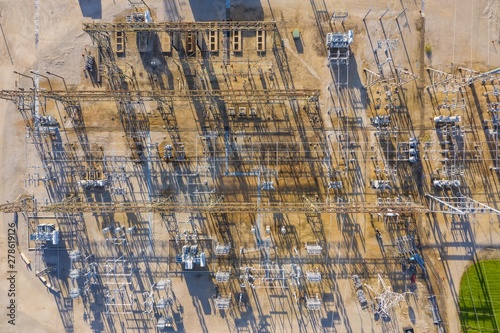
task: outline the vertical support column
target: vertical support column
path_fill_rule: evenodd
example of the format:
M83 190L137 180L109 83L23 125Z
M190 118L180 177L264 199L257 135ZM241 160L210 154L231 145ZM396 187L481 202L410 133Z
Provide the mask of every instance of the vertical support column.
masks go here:
M257 52L265 52L266 48L266 32L263 30L257 30L256 33L256 38Z
M241 52L242 50L241 30L236 30L232 31L232 40L231 38L232 44L232 51L235 52Z
M208 45L209 47L209 51L212 52L218 52L219 50L219 32L217 31L209 31L208 35L209 39Z

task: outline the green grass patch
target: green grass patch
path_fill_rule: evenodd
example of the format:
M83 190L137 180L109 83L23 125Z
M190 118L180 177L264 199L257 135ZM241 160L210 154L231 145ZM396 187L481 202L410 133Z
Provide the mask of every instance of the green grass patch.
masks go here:
M463 275L461 279L459 297L461 327L463 333L490 332L499 332L500 314L500 260L484 260L470 267Z

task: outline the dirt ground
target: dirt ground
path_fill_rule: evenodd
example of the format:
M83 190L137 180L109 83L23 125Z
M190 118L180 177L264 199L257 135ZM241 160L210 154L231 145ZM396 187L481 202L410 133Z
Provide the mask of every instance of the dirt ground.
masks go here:
M368 1L296 0L232 0L232 20L275 20L280 35L267 34L265 54L256 53L255 34L243 34L242 54L230 54L231 66L224 66L221 51L206 57L198 49L193 57L174 49L166 53L161 39L145 56L137 51L136 34L127 34L125 56L117 56L105 71L102 83L94 82L82 71L84 51L97 54L97 43L82 28L82 22L121 21L133 10L128 1L82 0L63 5L56 1L19 1L15 4L0 1L0 90L39 89L48 90L195 90L206 85L215 90L314 89L320 93L318 102L302 99L269 103L225 100L225 107L249 113L224 121L219 102L194 99L134 102L124 105L117 101L80 102L85 128L80 130L65 104L47 99L40 102L40 111L59 121L58 138L46 136L37 146L14 102L0 100L2 162L0 202L13 201L21 194L35 195L41 202L58 202L75 193L88 201L146 201L158 198L211 205L218 201L265 204L303 202L313 208L317 203L409 199L430 207L426 193L442 196L431 184L453 166L462 166L460 193L497 208L499 177L491 168L498 164L498 142L492 143L487 102L498 102L496 75L456 93L456 85L432 87L428 67L460 77L459 67L484 72L500 67L500 2L493 0L372 0ZM15 264L8 260L14 214L4 214L0 242L0 289L2 313L1 332L153 332L160 317L172 317L173 327L165 331L194 332L400 332L409 325L417 332L460 332L458 289L463 271L475 260L498 256L500 221L494 212L459 217L434 212L397 218L373 214L343 214L311 212L302 213L149 213L19 214ZM217 21L225 18L224 0L145 1L155 21ZM354 31L349 68L326 65L325 33ZM435 128L433 116L461 115L463 135L458 156L444 162L443 131ZM396 245L403 236L414 235L427 270L417 269L414 284ZM62 233L60 247L37 252L28 235L41 223L54 223ZM377 317L373 307L380 277L403 300L390 311L390 320ZM390 91L403 111L391 111L393 136L384 141L369 119L384 114ZM416 165L400 160L389 150L412 137L420 139L422 160ZM378 74L377 59L388 78L396 68L413 78L398 90L390 83L369 84L365 69ZM206 254L206 266L187 271L176 260L187 244ZM101 191L85 191L76 181L100 179L109 175L113 185ZM360 304L352 281L355 274L360 276L368 304ZM382 193L370 188L370 179L390 180L393 189ZM428 297L435 294L442 324L434 325ZM333 12L349 12L345 22L329 22ZM230 300L229 310L217 310L217 295ZM54 288L46 288L35 273L47 268L53 269L43 275ZM229 283L216 282L216 272L230 272ZM164 160L166 144L174 146L174 161ZM306 281L306 274L321 272L321 283ZM397 41L389 52L377 47L385 40ZM307 310L307 300L320 300L319 311ZM62 154L46 154L44 169L37 147ZM318 255L309 254L305 246L321 245ZM344 184L340 191L327 188L335 180ZM218 246L230 245L229 254L217 254ZM27 268L17 251L22 251L32 262ZM8 317L10 302L16 303L15 318ZM73 300L69 293L77 287L83 295ZM124 120L123 113L136 115L133 124ZM90 267L98 267L98 278L91 280ZM292 39L292 30L300 29L300 41ZM78 260L69 258L73 249L82 253ZM76 280L69 277L75 268L82 273ZM264 182L272 184L273 190L263 189ZM442 107L454 103L465 107ZM228 131L232 144L224 141Z

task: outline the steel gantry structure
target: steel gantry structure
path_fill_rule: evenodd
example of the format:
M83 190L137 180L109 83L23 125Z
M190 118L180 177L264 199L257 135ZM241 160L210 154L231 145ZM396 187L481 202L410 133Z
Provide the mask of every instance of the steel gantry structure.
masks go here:
M121 91L55 91L39 90L34 93L30 91L10 90L4 90L0 91L0 99L10 100L17 103L21 100L31 100L36 95L40 99L44 98L51 99L63 102L82 101L112 101L117 100L140 101L150 101L166 99L176 100L197 99L209 99L214 98L227 101L242 102L288 101L290 99L299 99L313 101L317 101L319 94L319 90L307 89L284 89L254 90L235 89L231 90L184 90L140 91L125 90Z
M79 197L70 198L58 203L45 203L37 201L34 197L23 197L13 202L0 205L0 211L6 213L20 212L24 211L31 212L62 213L107 213L130 212L183 213L334 213L338 214L367 213L375 214L382 213L396 213L401 214L424 213L428 212L427 208L412 202L373 203L363 202L335 203L287 202L288 203L278 202L261 203L253 202L225 202L222 197L213 202L198 203L188 202L176 202L164 199L158 199L150 201L144 201L126 202L122 201L104 202L88 202Z
M273 31L277 29L275 21L207 21L205 22L115 22L111 23L103 22L99 22L83 23L83 31L90 33L97 32L113 32L117 31L126 32L182 32L205 31L226 31L230 30L253 31Z

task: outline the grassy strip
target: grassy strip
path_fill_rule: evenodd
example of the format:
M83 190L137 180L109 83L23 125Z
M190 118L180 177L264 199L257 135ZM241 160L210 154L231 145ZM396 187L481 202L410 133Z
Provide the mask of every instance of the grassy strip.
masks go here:
M460 284L460 318L463 333L488 332L499 332L500 314L500 260L484 260L469 268L462 277Z

